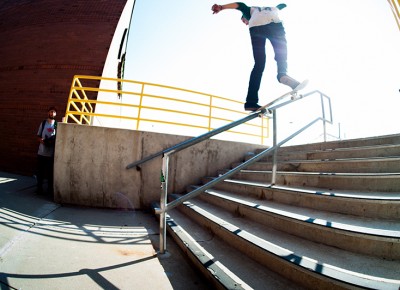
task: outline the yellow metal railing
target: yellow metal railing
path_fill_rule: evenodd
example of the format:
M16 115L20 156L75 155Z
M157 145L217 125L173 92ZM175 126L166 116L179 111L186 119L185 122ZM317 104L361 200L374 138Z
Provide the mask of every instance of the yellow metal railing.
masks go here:
M243 109L243 103L226 98L184 89L162 85L129 80L77 75L72 82L64 122L76 123L80 124L131 129L194 136L207 132L241 118L247 114ZM269 118L258 118L226 132L221 138L236 141L264 144L269 135Z
M400 4L399 0L388 0L389 3L391 7L392 12L395 18L395 20L399 29L400 29Z

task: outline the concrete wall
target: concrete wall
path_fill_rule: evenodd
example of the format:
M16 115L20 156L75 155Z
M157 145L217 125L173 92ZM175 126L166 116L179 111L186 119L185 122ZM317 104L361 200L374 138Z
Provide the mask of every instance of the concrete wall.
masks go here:
M133 169L125 169L126 165L174 145L188 139L189 137L138 131L61 123L58 128L54 171L55 177L55 201L59 203L111 208L125 208L144 209L149 207L151 202L159 201L160 189L160 175L162 163L161 156L143 165L140 171ZM265 146L216 140L208 140L184 150L174 155L170 160L169 192L180 193L184 191L187 185L199 184L203 176L215 176L219 169L229 168L231 163L243 160L246 153Z

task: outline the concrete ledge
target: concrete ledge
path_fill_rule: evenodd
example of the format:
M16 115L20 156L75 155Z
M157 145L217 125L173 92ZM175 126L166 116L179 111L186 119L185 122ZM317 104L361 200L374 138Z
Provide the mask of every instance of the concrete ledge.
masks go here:
M310 144L306 144L290 146L282 146L281 151L303 151L306 147L308 151L309 150L324 150L344 148L353 147L361 147L370 146L383 145L400 144L400 134L391 134L393 135L376 136L372 137L362 138L343 140L338 140L326 142L322 142Z
M151 207L152 202L159 201L162 158L157 158L143 165L140 171L133 169L125 169L127 164L136 161L181 142L192 137L129 130L59 123L55 157L54 180L54 200L59 203L109 208L146 209ZM200 183L203 176L215 176L218 169L227 167L233 162L242 161L246 153L266 146L217 140L208 140L175 154L170 160L169 192L179 193L184 192L187 185Z
M271 186L271 184L263 182L251 182L240 180L227 179L222 183L213 188L216 189L245 195L256 199L274 201L279 203L337 213L350 214L355 216L388 219L399 219L400 215L400 193L394 193L342 191L329 191L318 188L308 188L280 186L279 185Z
M291 212L287 210L275 207L270 203L256 203L236 198L223 191L212 190L208 190L200 197L207 202L224 208L231 212L276 229L282 231L298 236L305 239L350 251L368 255L380 257L391 260L398 260L400 257L400 232L393 228L380 228L368 227L364 225L354 225L349 219L348 223L329 220Z
M277 174L276 184L279 185L295 187L298 186L318 188L329 190L350 190L389 192L400 192L400 173L331 173L309 172L292 172L278 171ZM266 180L270 181L272 177L271 171L259 171L243 170L233 177L236 179L251 181L257 181L261 182Z
M206 278L215 289L253 289L229 270L202 247L181 227L167 214L167 227L169 234L173 237L175 241Z

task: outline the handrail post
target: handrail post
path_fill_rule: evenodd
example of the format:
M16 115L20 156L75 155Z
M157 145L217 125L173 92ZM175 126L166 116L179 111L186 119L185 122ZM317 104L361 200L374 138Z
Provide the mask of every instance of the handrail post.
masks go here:
M166 204L165 200L166 198L165 191L165 187L166 183L165 182L161 182L161 198L160 207L161 211L160 216L160 253L163 254L165 253L166 247L166 215L165 208Z
M277 155L278 149L276 148L277 142L277 116L276 109L274 109L272 110L273 114L273 147L277 149L274 150L273 158L272 175L271 185L275 185L276 181L277 165Z
M166 214L165 210L167 202L168 180L168 168L169 158L168 154L163 156L162 168L161 177L161 185L160 206L161 211L160 214L160 254L164 254L166 250Z
M212 131L211 130L212 116L213 97L212 95L208 96L210 97L209 104L209 114L208 119L209 117L208 122L208 132Z
M145 86L144 82L143 84L142 82L140 97L138 110L137 119L136 130L139 130L140 121L142 106L143 101L143 97Z
M324 142L328 141L326 139L326 120L324 103L324 99L323 99L324 97L322 93L320 92L321 103L322 109L323 126L324 140Z

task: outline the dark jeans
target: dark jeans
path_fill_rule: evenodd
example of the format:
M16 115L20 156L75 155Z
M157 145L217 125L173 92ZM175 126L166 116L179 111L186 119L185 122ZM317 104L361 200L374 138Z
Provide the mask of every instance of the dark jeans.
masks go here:
M267 38L271 42L275 55L275 61L277 62L278 74L278 81L281 75L286 75L287 71L287 43L285 35L285 31L282 23L271 23L269 24L250 28L250 33L255 64L251 73L250 77L247 97L246 102L250 104L254 104L258 103L258 94L265 65L266 59L266 52L265 47Z
M48 185L48 193L52 193L53 191L53 177L54 161L54 157L48 157L40 155L38 155L37 178L37 189L40 194L43 190L43 182L46 177L47 177Z

